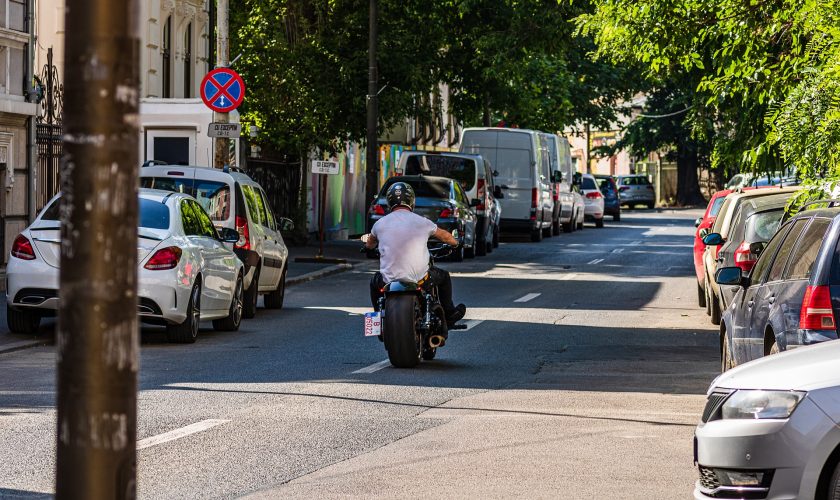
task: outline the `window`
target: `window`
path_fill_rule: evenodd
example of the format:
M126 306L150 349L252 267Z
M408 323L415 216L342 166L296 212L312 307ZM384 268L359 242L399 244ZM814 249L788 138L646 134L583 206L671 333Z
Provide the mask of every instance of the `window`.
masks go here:
M189 23L185 31L184 40L184 97L188 98L192 97L192 30L192 23Z
M170 224L170 218L169 209L164 203L142 198L139 201L139 227L155 229L168 229Z
M265 206L265 211L268 218L268 222L267 226L276 231L276 227L275 218L271 206L265 193L261 190L258 190L260 196Z
M598 188L595 183L595 182L592 178L588 177L583 177L582 180L581 185L582 189L589 190L597 190Z
M827 230L830 224L830 220L821 218L816 218L808 227L799 242L791 257L785 279L796 280L809 279L816 259L820 249Z
M168 177L142 177L140 181L140 187L188 194L195 197L204 210L208 212L213 221L226 221L230 216L232 201L229 185L223 182L219 182L196 179Z
M747 219L744 240L750 243L770 240L777 230L780 224L784 212L783 209L775 209L754 214Z
M247 185L242 185L242 192L245 199L248 211L253 223L262 224L262 220L260 216L260 212L258 200L258 196L251 186Z
M719 213L721 208L726 200L726 196L720 196L714 200L713 204L709 212L708 216L715 216Z
M192 207L198 222L199 234L202 236L217 239L217 232L212 222L209 217L199 204L194 201L189 201Z
M270 223L267 212L266 206L263 198L259 190L254 188L250 188L254 193L254 197L256 208L259 213L259 217L260 223L264 226L270 227Z
M779 246L784 239L792 224L788 224L782 227L777 234L773 237L765 248L761 253L750 275L753 285L758 284L762 278Z
M27 33L28 29L26 21L26 4L25 0L0 0L0 27L12 30Z
M803 218L796 221L788 235L780 247L776 257L771 267L767 277L768 282L781 280L785 266L789 258L792 250L803 228L808 223L809 219Z
M162 58L161 71L161 82L162 88L161 93L161 97L166 98L172 97L171 92L171 61L172 39L172 18L170 15L164 24L162 38L162 49L161 54Z
M470 190L474 186L476 177L476 165L474 160L451 156L439 155L424 155L409 155L406 161L406 175L417 175L422 174L450 178L459 181L465 190Z
M185 199L180 202L182 222L184 233L188 236L196 236L201 235L201 227L192 205L189 200Z

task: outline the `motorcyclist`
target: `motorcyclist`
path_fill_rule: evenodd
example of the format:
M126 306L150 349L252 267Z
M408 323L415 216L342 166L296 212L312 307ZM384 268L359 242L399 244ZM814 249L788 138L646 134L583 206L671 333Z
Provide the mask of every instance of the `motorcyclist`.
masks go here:
M370 291L373 307L377 310L382 288L388 283L403 280L419 283L427 277L438 288L439 298L445 314L447 323L450 327L465 316L466 308L464 304L454 305L452 298L451 277L447 271L430 265L430 256L427 245L430 237L457 248L458 242L451 233L440 228L432 221L414 213L415 195L413 188L405 182L396 182L387 190L386 199L390 211L373 225L371 233L363 238L368 249L379 247L380 259L380 271L375 274L370 283Z

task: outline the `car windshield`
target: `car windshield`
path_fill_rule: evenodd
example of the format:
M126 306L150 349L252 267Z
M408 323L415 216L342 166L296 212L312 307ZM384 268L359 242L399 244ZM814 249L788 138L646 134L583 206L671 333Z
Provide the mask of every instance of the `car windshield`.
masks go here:
M139 199L138 227L153 229L169 229L170 221L169 208L163 203L143 198ZM61 199L59 196L45 211L41 219L42 221L59 222L61 217L60 211Z
M232 202L228 183L198 179L163 177L142 177L139 187L157 189L188 194L194 197L210 216L213 221L226 221L230 216Z
M719 212L725 201L726 197L724 196L720 196L714 200L713 204L709 212L709 216L716 216Z
M389 181L383 188L381 195L383 198L390 186L397 182L405 182L413 187L416 198L427 198L450 199L450 185L448 180L411 179L396 177Z
M753 214L747 219L744 239L747 243L762 242L769 241L778 229L784 212L782 208L765 211Z
M476 166L475 161L470 159L443 155L409 155L406 161L405 175L417 175L422 174L450 178L459 182L464 190L468 191L474 187L476 175Z

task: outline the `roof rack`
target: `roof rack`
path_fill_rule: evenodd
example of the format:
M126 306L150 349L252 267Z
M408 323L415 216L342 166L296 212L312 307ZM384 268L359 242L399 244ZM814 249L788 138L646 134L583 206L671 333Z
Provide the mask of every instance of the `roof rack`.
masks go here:
M828 204L828 208L840 206L840 199L822 199L820 200L815 200L807 203L800 207L797 213L804 211L808 207L813 205L822 204Z

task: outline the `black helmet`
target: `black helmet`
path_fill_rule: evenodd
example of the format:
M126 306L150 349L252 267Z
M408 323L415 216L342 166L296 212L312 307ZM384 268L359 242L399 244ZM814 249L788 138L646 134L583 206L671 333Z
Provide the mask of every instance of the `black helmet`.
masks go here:
M389 209L392 210L398 206L403 206L408 208L413 211L415 206L415 194L413 188L408 184L404 182L396 182L389 187L386 194L386 199Z

